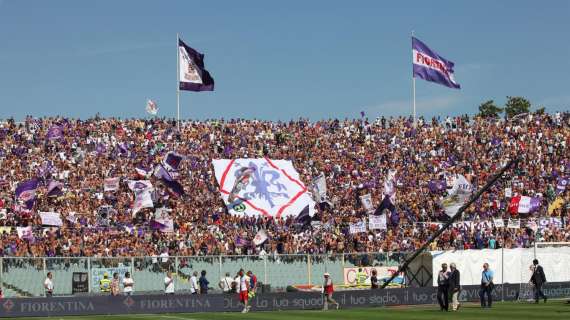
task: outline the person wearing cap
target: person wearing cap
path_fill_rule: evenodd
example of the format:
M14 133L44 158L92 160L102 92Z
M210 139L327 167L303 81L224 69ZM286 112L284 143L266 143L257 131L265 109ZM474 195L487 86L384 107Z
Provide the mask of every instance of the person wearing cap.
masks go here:
M451 271L449 275L448 282L449 280L449 291L451 292L452 304L452 309L453 311L457 311L459 309L460 305L458 299L458 298L460 291L460 273L458 269L456 268L456 264L451 262L450 267Z
M333 299L334 286L331 278L329 273L325 271L324 276L324 280L322 292L323 294L323 311L329 310L328 309L328 305L331 304L337 305L336 306L337 311L339 308L339 303Z
M105 272L103 276L103 280L102 278L99 282L100 293L110 293L111 291L111 280L107 277L109 276L107 272Z
M362 268L358 268L358 271L356 275L356 279L357 287L359 287L364 286L367 278L367 274L364 272Z

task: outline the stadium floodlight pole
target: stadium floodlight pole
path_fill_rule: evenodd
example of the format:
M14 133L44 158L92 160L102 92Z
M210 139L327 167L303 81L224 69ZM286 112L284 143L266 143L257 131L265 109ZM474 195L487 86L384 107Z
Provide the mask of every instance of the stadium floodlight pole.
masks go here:
M177 73L176 71L177 77L176 87L177 97L177 126L179 132L180 130L180 65L179 58L180 54L179 43L179 34L177 33L176 49L177 53Z
M481 196L485 192L500 179L503 174L514 165L521 160L521 156L511 160L480 189L461 207L459 209L455 215L453 216L437 231L417 250L413 253L411 257L407 258L405 262L399 266L397 271L386 281L382 284L381 289L383 289L397 277L399 273L405 271L409 264L422 252L428 247L428 245L441 235L444 231L460 217L461 217L463 212Z
M413 127L415 128L417 127L416 116L416 90L415 79L415 75L413 71L413 62L412 64L412 78L413 98ZM412 39L412 44L413 42L414 33L413 29L411 33Z

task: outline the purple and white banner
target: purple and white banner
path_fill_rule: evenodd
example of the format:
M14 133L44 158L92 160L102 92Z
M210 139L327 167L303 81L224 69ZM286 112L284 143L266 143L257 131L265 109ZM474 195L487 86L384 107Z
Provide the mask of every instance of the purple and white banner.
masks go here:
M412 36L413 62L413 76L418 77L427 81L438 83L451 88L460 89L460 85L454 80L454 63L442 57L422 42L416 38Z

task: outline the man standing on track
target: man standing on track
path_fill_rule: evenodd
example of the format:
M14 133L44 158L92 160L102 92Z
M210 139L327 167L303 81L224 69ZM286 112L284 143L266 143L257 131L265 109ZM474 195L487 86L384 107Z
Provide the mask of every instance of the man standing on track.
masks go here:
M338 311L339 307L339 303L333 299L334 286L331 277L330 279L330 275L328 272L324 273L323 294L323 311L329 310L328 309L328 304L331 303L336 305L336 308Z
M481 288L479 292L480 299L482 308L491 308L492 302L492 291L494 286L493 282L493 278L494 274L492 270L490 270L488 263L484 263L483 268L481 282ZM487 300L485 302L485 295L487 296Z
M447 270L447 264L443 262L442 267L438 274L437 285L438 283L437 295L437 299L439 303L441 311L448 311L449 305L449 273Z
M449 289L451 293L452 305L452 309L453 311L457 311L459 309L460 305L458 298L460 291L460 273L458 269L456 267L455 263L451 263L450 265L450 269L451 271L449 277Z
M244 310L243 308L242 313L246 313L250 311L250 307L248 304L249 282L249 280L244 273L244 270L242 269L241 268L238 274L239 275L237 283L237 290L239 295L239 299L242 304L244 305Z
M534 258L533 263L534 267L533 269L533 273L530 280L533 285L534 293L535 303L539 303L539 298L543 298L545 304L547 301L547 296L543 294L542 287L543 285L546 281L546 279L543 268L539 264L538 260Z

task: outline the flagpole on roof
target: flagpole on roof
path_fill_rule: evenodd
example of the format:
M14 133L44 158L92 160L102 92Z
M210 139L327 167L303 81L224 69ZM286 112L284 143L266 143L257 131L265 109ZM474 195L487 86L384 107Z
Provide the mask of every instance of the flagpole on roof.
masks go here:
M415 94L416 89L415 80L415 76L413 70L412 71L412 78L413 104L413 127L416 128L416 92ZM414 33L413 29L411 32L412 40L413 42ZM413 62L412 64L412 70L413 68Z
M179 49L179 34L177 33L176 49L177 53L177 81L176 85L177 105L177 127L179 131L180 129L180 79L180 69L179 54L180 56Z

